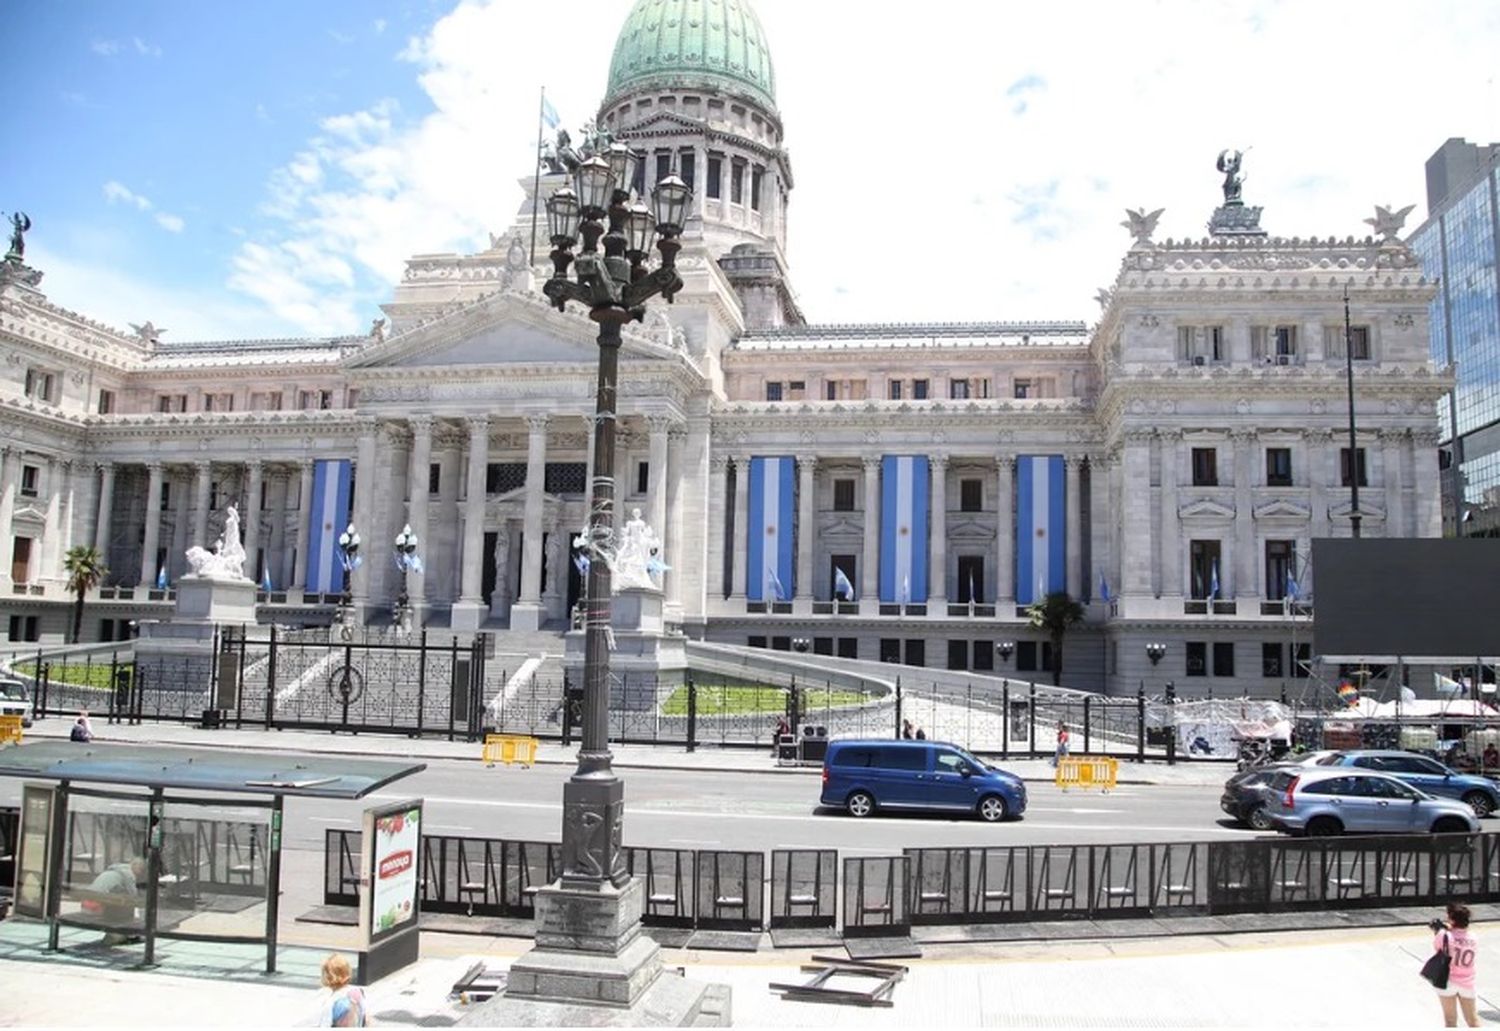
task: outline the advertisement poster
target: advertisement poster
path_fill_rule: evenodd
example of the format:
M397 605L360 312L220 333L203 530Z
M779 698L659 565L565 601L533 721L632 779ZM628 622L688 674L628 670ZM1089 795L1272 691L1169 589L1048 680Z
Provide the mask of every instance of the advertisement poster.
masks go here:
M416 917L419 885L421 807L415 805L378 816L374 819L374 845L370 887L371 908L370 931L372 939L386 936L407 928Z

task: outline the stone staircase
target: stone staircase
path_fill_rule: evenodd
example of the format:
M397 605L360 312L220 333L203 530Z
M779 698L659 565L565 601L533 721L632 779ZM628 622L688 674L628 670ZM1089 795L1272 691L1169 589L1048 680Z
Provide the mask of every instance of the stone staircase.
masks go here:
M491 671L516 671L526 660L541 659L533 670L537 676L561 678L563 673L562 658L564 651L564 638L561 630L526 631L503 629L485 630L494 637L494 656L487 664Z

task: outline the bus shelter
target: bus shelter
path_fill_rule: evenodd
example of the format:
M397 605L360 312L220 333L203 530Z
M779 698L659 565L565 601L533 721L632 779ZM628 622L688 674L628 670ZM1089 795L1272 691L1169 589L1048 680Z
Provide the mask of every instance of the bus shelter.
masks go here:
M23 778L19 834L15 852L14 914L48 922L50 949L58 949L61 926L98 929L115 945L143 939L146 965L154 964L157 938L265 945L267 973L275 972L283 816L287 797L357 800L425 768L425 764L341 756L289 756L175 747L39 741L0 750L0 776Z

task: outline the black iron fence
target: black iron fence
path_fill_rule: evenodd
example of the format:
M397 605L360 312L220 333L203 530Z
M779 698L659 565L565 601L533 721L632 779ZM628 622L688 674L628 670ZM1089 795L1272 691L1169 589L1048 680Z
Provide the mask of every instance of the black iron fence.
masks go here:
M846 936L897 936L918 925L1216 915L1291 911L1500 901L1500 833L1312 839L1268 838L1228 842L1051 845L906 849L900 856L838 857L834 850L733 851L635 847L626 850L630 872L642 879L645 898L643 921L648 926L753 931L783 927L839 927ZM422 839L422 904L427 911L530 918L535 890L557 879L560 845L536 842L433 836ZM326 841L324 904L355 905L360 832L329 829Z

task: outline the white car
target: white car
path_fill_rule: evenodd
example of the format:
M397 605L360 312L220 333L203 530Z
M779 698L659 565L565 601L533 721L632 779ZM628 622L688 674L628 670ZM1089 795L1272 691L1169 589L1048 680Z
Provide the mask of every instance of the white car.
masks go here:
M26 686L23 681L10 677L0 677L0 715L21 717L23 727L30 727L32 723L32 706Z

